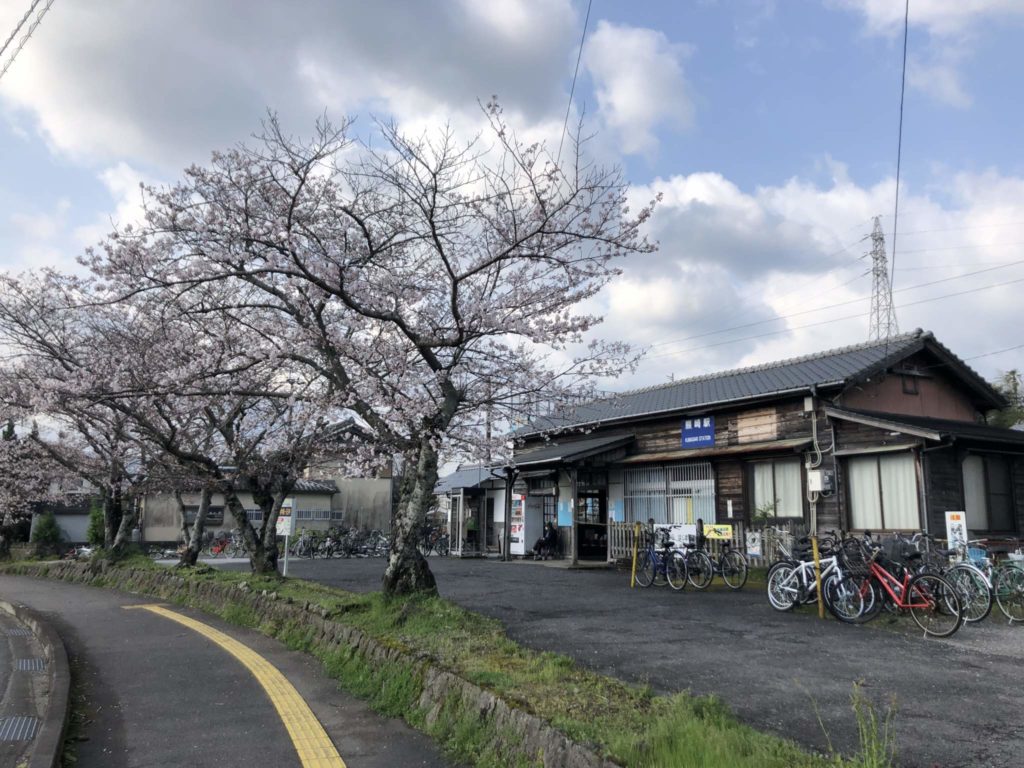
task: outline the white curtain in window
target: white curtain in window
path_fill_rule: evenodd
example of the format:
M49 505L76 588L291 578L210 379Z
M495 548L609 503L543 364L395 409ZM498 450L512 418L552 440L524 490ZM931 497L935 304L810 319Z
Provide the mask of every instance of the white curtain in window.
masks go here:
M917 530L921 526L919 510L916 474L916 461L913 453L899 453L879 456L879 469L881 481L885 528L890 529Z
M753 464L754 478L754 503L755 511L762 510L766 505L771 506L777 501L773 480L773 467L771 462L762 462ZM769 510L770 514L776 514L773 510Z
M975 455L968 455L963 462L963 473L965 508L968 530L987 530L989 526L985 490L984 468L983 457Z
M779 501L777 515L788 517L803 517L803 497L801 483L801 468L799 459L775 462L775 494Z
M876 530L882 527L881 502L878 485L878 469L877 460L874 456L851 458L848 463L850 506L850 527L858 530Z

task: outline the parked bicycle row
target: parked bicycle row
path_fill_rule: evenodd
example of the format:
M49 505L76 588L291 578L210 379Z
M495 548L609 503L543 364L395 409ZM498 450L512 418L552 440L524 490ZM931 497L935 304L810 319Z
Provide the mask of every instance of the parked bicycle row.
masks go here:
M345 528L333 527L325 531L307 529L300 532L289 545L289 556L315 558L387 557L390 549L390 541L388 536L379 530L368 530L356 528Z
M964 624L980 621L988 616L995 604L1009 623L1024 623L1024 568L1020 559L1012 558L998 564L978 542L951 549L940 547L927 533L908 537L897 534L878 542L869 533L863 537L841 537L832 532L819 538L820 589L825 607L840 621L851 623L867 622L884 612L909 615L927 635L941 637L952 635ZM782 558L770 566L767 578L767 597L774 608L783 611L819 600L811 540L803 537L792 549L782 548Z
M716 576L720 576L728 588L737 590L745 586L749 573L749 564L745 555L724 542L721 553L716 556L709 553L703 536L698 535L694 541L679 545L673 540L666 529L649 529L641 531L635 562L634 576L636 584L642 587L667 585L676 590L683 590L688 584L699 590L707 588Z

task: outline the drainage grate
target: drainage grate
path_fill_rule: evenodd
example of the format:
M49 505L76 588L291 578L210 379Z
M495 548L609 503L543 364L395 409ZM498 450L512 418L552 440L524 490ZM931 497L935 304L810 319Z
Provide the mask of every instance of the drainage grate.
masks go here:
M17 670L22 671L45 671L45 661L41 658L28 658L26 659L17 659Z
M27 741L32 739L35 735L39 723L39 719L35 717L21 716L0 718L0 742Z
M30 636L33 634L32 631L26 628L12 628L5 631L5 636Z

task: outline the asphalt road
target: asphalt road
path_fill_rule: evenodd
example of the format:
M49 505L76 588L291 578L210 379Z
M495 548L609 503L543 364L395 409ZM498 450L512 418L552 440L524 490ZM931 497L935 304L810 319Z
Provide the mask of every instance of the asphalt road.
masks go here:
M144 610L124 610L123 606L154 602L103 589L21 577L0 576L0 596L32 607L53 625L66 644L73 672L82 690L86 719L78 746L78 764L84 767L123 768L153 767L226 768L261 765L288 768L301 765L286 729L265 692L245 668L215 643L187 628ZM448 765L428 738L396 720L382 718L360 701L339 691L335 682L323 674L316 660L257 633L225 624L205 614L174 608L239 640L280 670L309 705L350 768L438 767Z
M560 570L540 563L430 558L442 595L468 608L504 621L511 637L530 647L568 654L594 670L635 682L649 682L659 693L688 689L697 694L716 694L728 703L743 721L823 751L828 746L815 706L835 748L848 753L857 746L857 730L850 703L854 682L861 681L864 693L882 710L894 701L900 764L913 768L1020 767L1024 748L1024 629L990 621L965 628L949 640L926 639L901 624L854 626L818 620L815 613L779 613L770 608L761 588L750 587L737 593L629 589L627 572ZM356 591L378 590L384 562L374 559L291 561L290 575Z

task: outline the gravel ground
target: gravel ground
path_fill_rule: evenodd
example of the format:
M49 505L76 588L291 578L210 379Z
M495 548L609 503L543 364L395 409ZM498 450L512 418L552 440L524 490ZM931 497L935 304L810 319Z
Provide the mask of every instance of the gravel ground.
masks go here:
M628 573L611 570L570 570L547 563L430 558L442 595L467 608L502 620L513 638L529 647L567 654L596 671L634 682L648 682L660 693L683 690L721 696L746 723L824 751L828 741L845 753L857 748L857 730L849 700L856 681L881 711L894 702L899 765L928 768L1021 766L1024 748L1024 628L989 619L980 626L967 626L949 640L926 639L903 623L854 626L818 620L815 612L779 613L771 609L759 585L735 593L721 589L675 593L664 589L630 590ZM289 574L358 592L379 589L383 560L291 561Z

